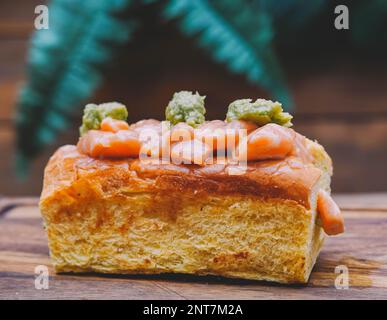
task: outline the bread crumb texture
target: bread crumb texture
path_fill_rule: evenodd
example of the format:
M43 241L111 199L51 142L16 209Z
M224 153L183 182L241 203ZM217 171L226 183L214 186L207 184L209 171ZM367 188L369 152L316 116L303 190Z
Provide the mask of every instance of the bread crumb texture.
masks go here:
M310 228L313 219L311 211L293 201L264 200L239 196L208 196L199 199L188 194L143 193L127 193L103 199L90 197L86 200L66 201L67 197L72 198L75 194L62 197L62 201L47 202L42 204L48 235L51 255L57 272L88 272L93 271L105 273L159 273L170 272L200 274L210 274L250 279L269 280L284 282L306 282L322 240L322 233L320 227ZM78 189L80 195L85 192Z

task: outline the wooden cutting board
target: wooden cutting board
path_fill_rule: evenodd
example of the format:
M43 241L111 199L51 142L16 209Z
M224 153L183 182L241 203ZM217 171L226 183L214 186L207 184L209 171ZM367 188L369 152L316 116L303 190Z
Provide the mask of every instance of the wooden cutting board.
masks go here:
M387 194L365 194L356 196L341 195L336 198L343 210L346 221L346 233L340 236L328 238L325 244L307 285L290 286L257 281L233 280L211 276L201 277L181 275L143 276L110 276L94 274L82 275L55 275L50 262L46 236L43 229L36 198L0 198L0 299L218 299L387 299ZM47 266L49 274L48 289L35 289L35 268L39 265ZM344 270L348 271L348 288L345 289Z

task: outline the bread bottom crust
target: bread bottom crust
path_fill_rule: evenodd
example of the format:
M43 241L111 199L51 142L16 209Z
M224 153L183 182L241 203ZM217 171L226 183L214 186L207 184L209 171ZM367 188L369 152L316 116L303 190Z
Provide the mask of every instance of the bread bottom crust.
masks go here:
M61 190L61 201L47 199L40 205L47 229L51 257L57 272L93 272L117 274L136 274L181 273L203 275L211 275L258 280L265 280L286 283L306 283L323 242L324 234L319 226L315 224L316 217L314 205L309 209L292 200L274 199L264 199L256 196L211 194L201 197L188 193L129 192L104 198L96 198L90 197L81 201L66 201L66 190Z

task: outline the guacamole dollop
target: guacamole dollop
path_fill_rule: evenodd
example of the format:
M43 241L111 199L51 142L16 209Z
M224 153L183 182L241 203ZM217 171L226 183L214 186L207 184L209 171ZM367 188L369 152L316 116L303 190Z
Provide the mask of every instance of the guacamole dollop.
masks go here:
M270 100L258 99L252 103L252 99L240 99L233 102L229 105L227 114L226 119L229 123L233 120L244 120L253 122L260 126L262 126L268 123L275 123L282 126L288 127L292 126L291 120L293 117L288 113L283 111L282 104L278 102L274 102Z
M82 124L80 128L80 136L84 135L87 131L92 129L96 130L100 129L101 122L105 118L110 117L117 120L126 120L128 116L128 112L126 108L123 104L115 102L108 102L110 103L105 103L97 105L98 104L90 104L86 105L84 109L84 113L82 119Z
M200 96L198 92L194 94L189 91L179 91L181 92L176 92L166 108L165 114L166 116L166 120L170 121L174 125L180 122L186 122L189 126L195 127L205 121L205 117L204 115L206 112L204 105L205 96Z

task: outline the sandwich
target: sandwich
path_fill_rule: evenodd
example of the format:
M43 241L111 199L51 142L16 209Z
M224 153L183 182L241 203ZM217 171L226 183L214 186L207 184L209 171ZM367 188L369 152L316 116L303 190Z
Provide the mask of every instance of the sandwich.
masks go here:
M262 99L241 99L230 103L225 120L205 120L205 97L188 91L175 93L166 108L166 120L147 119L130 124L126 121L128 114L126 107L120 103L88 104L85 109L78 144L61 146L50 159L45 169L40 208L47 232L51 258L56 272L93 272L113 274L149 274L176 273L217 276L288 283L307 283L326 235L336 235L344 232L344 221L339 209L330 196L332 161L322 146L291 129L291 115L283 111L281 103Z

